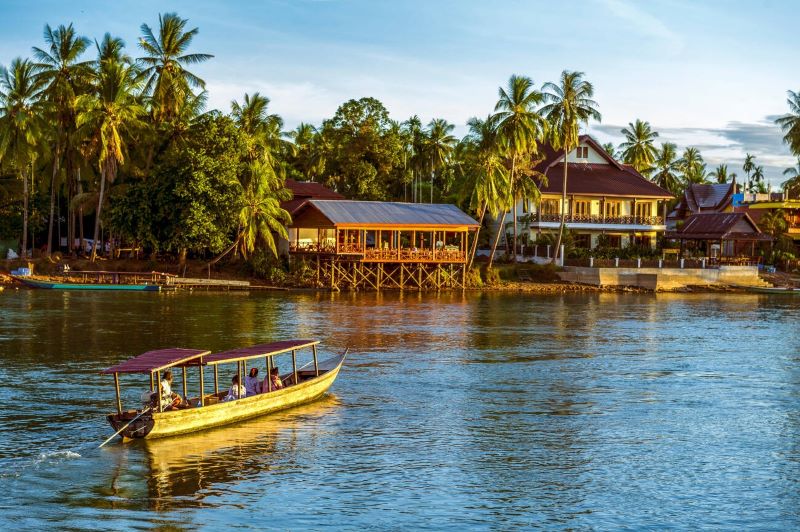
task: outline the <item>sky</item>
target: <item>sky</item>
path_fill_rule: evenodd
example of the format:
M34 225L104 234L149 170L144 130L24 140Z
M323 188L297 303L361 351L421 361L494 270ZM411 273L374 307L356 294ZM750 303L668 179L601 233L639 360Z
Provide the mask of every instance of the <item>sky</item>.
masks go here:
M338 106L349 99L371 96L383 101L393 119L402 121L416 114L426 123L433 118L444 118L457 126L456 133L465 135L467 119L492 113L498 90L514 74L530 76L537 85L557 80L562 70L582 71L593 86L603 121L588 124L588 132L601 142L622 142L621 128L637 119L647 120L660 135L659 141L699 148L710 168L724 162L742 178L741 166L746 152L755 155L771 184L781 183L783 169L796 164L773 120L788 111L786 90L800 91L800 46L797 39L797 3L790 0L707 1L691 0L578 0L571 2L480 0L442 1L323 0L185 1L36 1L0 0L0 64L6 65L16 56L28 57L32 46L43 46L42 28L73 22L80 33L98 41L106 31L127 41L129 55L139 57L138 39L142 22L156 29L159 13L176 12L199 30L191 51L214 54L214 59L190 69L206 81L210 107L229 112L230 101L257 91L271 99L270 110L282 116L288 129L302 122L317 124L334 114Z

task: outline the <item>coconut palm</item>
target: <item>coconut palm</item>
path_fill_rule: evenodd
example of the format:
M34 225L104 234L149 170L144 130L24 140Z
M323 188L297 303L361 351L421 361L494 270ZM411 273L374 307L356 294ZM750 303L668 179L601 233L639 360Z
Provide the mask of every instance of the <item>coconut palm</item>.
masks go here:
M662 143L657 155L654 165L654 172L652 176L653 182L673 194L678 194L679 182L678 173L680 170L680 162L677 156L677 146L672 143Z
M178 113L179 106L185 102L187 94L194 88L205 89L205 82L187 69L188 66L198 64L213 58L213 55L201 53L186 53L198 31L198 27L185 32L188 20L180 18L175 12L159 15L158 35L146 24L141 25L142 36L139 41L139 45L146 55L137 59L147 79L144 86L143 92L150 97L154 121L158 124L172 120Z
M406 143L404 150L405 164L407 169L410 169L412 176L412 202L421 202L421 192L418 193L418 185L421 185L421 176L424 172L423 147L424 137L423 128L421 120L417 115L414 115L401 124L401 130Z
M507 88L498 88L499 99L495 106L495 113L493 117L510 163L508 208L513 210L513 256L516 263L517 236L516 197L515 193L520 189L515 184L519 177L519 168L525 159L529 159L538 153L538 141L542 138L545 125L543 118L535 108L545 100L543 94L534 88L533 82L529 77L512 75L508 82ZM494 246L496 247L500 235L504 230L506 210L504 208Z
M9 68L0 67L0 159L7 160L14 169L18 177L23 183L23 224L21 256L27 256L27 241L29 192L29 182L32 183L34 163L39 154L37 150L42 146L43 125L42 120L42 103L43 79L38 76L36 66L28 59L15 58L11 63Z
M583 80L583 72L563 71L558 85L549 82L544 85L544 99L547 103L541 110L549 125L551 141L554 148L563 150L564 155L563 166L562 199L561 219L554 257L558 257L566 220L566 211L563 207L567 202L567 190L568 170L567 157L570 152L578 146L580 129L581 124L587 124L590 119L601 120L601 116L597 108L597 104L593 99L593 87L590 82Z
M755 166L755 157L747 152L745 158L742 168L745 173L747 177L747 181L745 184L744 190L747 191L749 187L750 181L750 173L754 170Z
M605 152L613 158L617 160L618 156L615 145L611 142L607 142L607 143L602 144L602 147Z
M733 172L729 173L728 168L726 164L720 164L716 169L708 174L708 177L716 179L718 184L723 184L729 181L734 181L737 175Z
M430 202L433 203L433 195L434 177L437 172L442 170L447 164L457 143L457 138L451 134L455 126L442 119L433 119L429 123L424 133L422 150L427 169L430 173L431 181L431 191Z
M508 171L503 162L501 141L491 116L484 120L472 118L468 121L469 133L465 140L465 157L469 170L467 174L470 179L464 188L470 192L470 207L479 213L479 227L473 240L468 267L473 263L484 218L487 211L494 219L498 216L500 209L505 209L505 200L508 195ZM496 240L489 259L489 268L491 266L496 248Z
M75 103L77 95L86 87L91 71L92 61L80 61L81 57L90 45L90 39L77 35L72 23L67 26L61 25L54 30L47 24L44 30L45 50L34 46L33 51L39 78L45 86L44 97L48 103L54 131L53 165L50 186L50 205L47 244L47 253L50 254L52 249L56 193L56 181L63 159L68 158L67 176L70 192L67 196L71 199L75 191L75 181L71 162L75 149L70 140L74 137L76 114ZM68 242L73 242L72 236L68 230ZM72 225L72 218L70 214L70 228Z
M314 180L323 174L325 166L325 159L324 150L320 149L320 136L316 128L309 124L301 122L289 135L294 144L294 149L293 166L308 180Z
M794 92L790 90L786 92L788 95L787 102L790 112L776 119L775 123L780 126L782 130L785 134L783 138L784 142L789 146L793 154L800 156L800 92Z
M705 163L699 151L693 147L687 147L684 151L681 158L678 162L680 171L683 175L685 185L705 183L706 179Z
M270 165L264 161L255 161L248 164L248 172L250 176L244 189L244 203L239 214L239 226L240 230L238 238L239 249L245 259L255 248L258 241L263 242L272 253L277 257L277 250L273 233L288 240L288 235L285 227L291 223L291 218L288 212L280 207L280 202L292 199L292 193L284 187L281 180L275 179L275 175Z
M78 113L77 122L79 132L84 134L97 149L97 156L100 173L100 183L97 208L95 212L94 244L91 257L92 262L96 259L102 210L104 200L106 182L113 183L120 165L124 164L126 147L125 136L142 127L141 118L145 111L139 102L138 95L141 84L141 79L134 66L111 59L100 61L92 93L79 96L77 102Z
M750 192L764 193L768 192L768 188L764 180L764 171L763 166L758 165L754 168L752 176L752 181L750 187Z
M787 168L783 171L783 175L788 177L788 179L781 184L787 195L790 195L794 192L800 190L800 158L798 158L798 164L794 167Z
M650 124L648 122L637 119L634 123L629 123L628 127L621 130L626 139L620 146L624 162L633 166L635 170L645 175L649 174L658 155L657 150L654 144L654 140L659 136L657 132L652 131Z

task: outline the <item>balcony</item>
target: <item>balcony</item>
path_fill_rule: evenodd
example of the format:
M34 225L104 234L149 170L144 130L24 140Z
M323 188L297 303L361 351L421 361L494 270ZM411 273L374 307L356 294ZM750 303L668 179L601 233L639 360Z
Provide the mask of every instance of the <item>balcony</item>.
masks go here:
M568 214L566 218L566 223L577 224L618 225L627 225L656 226L663 225L663 217L659 216L612 216L590 215L572 215ZM528 216L531 224L541 223L560 223L561 219L561 214L533 214Z
M461 263L466 262L466 254L457 246L448 245L437 249L410 248L390 249L384 248L364 247L356 243L341 243L337 246L328 244L323 245L313 242L301 242L290 244L289 252L303 254L321 254L358 256L357 260L368 262L406 262L417 263L421 262L440 263Z

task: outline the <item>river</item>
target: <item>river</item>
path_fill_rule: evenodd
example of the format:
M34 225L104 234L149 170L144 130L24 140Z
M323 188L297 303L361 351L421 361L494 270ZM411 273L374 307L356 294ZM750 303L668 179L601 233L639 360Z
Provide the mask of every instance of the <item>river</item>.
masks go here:
M385 529L638 528L799 528L800 517L800 298L743 294L579 294L545 295L496 293L386 294L272 293L109 293L5 290L0 299L0 528L110 529L157 528ZM337 353L348 345L352 353L329 395L317 403L230 427L173 439L96 447L112 432L102 416L114 408L113 380L97 371L147 350L173 345L218 350L291 337L319 337L324 353ZM122 378L124 401L134 407L144 381Z

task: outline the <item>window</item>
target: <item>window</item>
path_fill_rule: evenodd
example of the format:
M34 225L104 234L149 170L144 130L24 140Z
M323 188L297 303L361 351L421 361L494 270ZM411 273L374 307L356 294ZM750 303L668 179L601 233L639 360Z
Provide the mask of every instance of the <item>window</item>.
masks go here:
M579 159L588 159L588 147L584 146L580 146L576 148L576 158Z
M573 202L573 214L579 216L588 216L590 213L590 202L583 200L577 200Z
M541 201L540 208L541 214L546 215L550 215L559 214L558 205L559 201L555 199L545 199Z
M617 201L606 201L605 204L605 216L608 218L613 218L621 216L621 202Z
M636 218L648 218L652 216L652 203L637 203L636 208Z
M573 236L573 244L575 248L590 249L591 247L591 235L587 234L578 234Z

